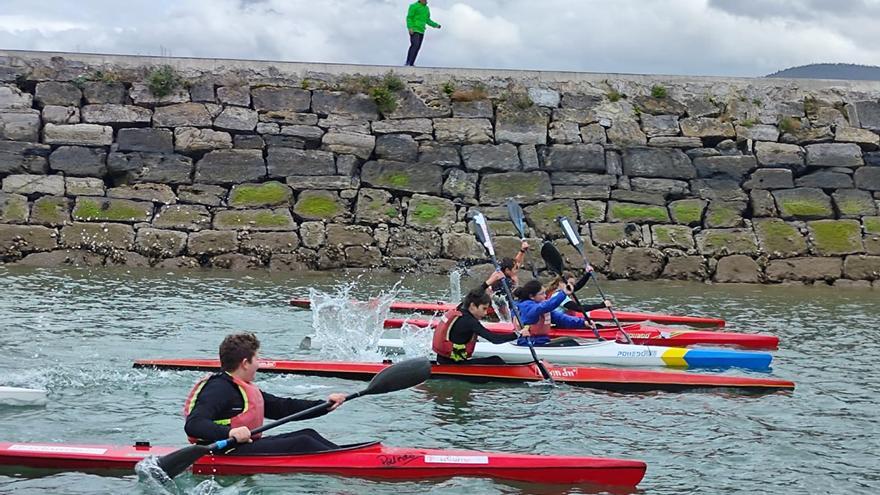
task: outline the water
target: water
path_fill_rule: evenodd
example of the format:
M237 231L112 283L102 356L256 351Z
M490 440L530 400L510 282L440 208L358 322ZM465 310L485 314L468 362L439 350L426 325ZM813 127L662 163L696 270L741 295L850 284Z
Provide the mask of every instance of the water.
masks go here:
M621 394L562 386L556 388L433 382L393 394L358 399L326 417L295 425L315 428L339 444L378 439L394 445L625 457L645 460L650 468L637 494L880 493L876 454L880 449L880 376L876 365L880 292L790 287L716 286L668 282L652 283L603 282L602 287L621 309L725 316L732 330L755 330L781 335L783 348L775 354L773 376L796 380L796 392L756 396L725 393L663 393ZM0 269L0 385L47 387L51 403L45 408L0 408L0 440L128 444L138 439L164 445L184 445L181 412L183 398L202 373L135 370L130 367L134 358L215 356L223 335L240 329L257 331L266 357L318 358L318 351L300 351L299 340L313 332L311 312L289 308L289 297L308 297L310 288L335 292L340 274L263 275L255 274L130 272L125 270ZM214 478L182 474L171 487L138 482L136 474L115 477L0 468L0 493L33 494L127 493L318 494L488 493L594 493L596 488L558 488L463 478L392 483L318 475L267 475ZM395 286L399 299L438 300L450 295L446 277L374 275L342 275L353 297L368 299ZM276 394L312 398L358 390L364 383L327 378L272 375L259 378L261 387ZM594 295L590 286L581 293L585 302ZM464 289L480 282L464 277Z

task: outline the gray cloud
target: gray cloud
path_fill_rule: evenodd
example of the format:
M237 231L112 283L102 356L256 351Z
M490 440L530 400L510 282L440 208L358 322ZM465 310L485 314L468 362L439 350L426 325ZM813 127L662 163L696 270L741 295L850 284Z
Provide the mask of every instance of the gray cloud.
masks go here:
M873 21L880 15L880 0L617 0L430 0L433 16L444 28L428 31L419 65L611 72L753 76L766 74L782 68L814 62L880 63L880 32ZM161 48L176 56L237 58L402 65L408 40L403 20L409 0L131 0L123 10L115 0L43 0L37 10L31 0L5 0L0 19L0 44L3 48L159 55Z

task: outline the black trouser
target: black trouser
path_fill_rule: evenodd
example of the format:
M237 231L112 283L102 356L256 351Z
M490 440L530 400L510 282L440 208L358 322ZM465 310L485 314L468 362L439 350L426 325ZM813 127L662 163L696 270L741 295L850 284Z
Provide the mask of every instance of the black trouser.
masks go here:
M304 429L293 432L277 435L263 437L250 443L240 445L228 453L231 455L279 454L288 454L318 452L336 449L337 445L324 438L313 429Z
M503 359L497 356L492 356L481 358L473 358L462 361L457 361L438 355L436 361L438 364L475 365L503 365L507 364Z
M410 36L410 46L408 52L406 63L407 66L413 66L421 46L424 37L424 33L413 32Z

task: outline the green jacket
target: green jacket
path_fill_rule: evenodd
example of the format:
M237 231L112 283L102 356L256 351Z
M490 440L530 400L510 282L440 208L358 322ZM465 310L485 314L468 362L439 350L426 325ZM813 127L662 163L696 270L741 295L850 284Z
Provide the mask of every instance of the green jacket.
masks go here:
M424 33L427 25L438 29L441 25L430 19L430 10L428 6L424 5L417 1L411 4L408 9L407 18L406 16L407 29L419 33Z

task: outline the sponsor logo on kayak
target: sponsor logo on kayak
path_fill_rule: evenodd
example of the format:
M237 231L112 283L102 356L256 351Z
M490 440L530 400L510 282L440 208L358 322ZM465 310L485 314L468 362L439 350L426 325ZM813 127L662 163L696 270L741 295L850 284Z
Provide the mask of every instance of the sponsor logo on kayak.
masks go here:
M386 466L398 466L407 464L413 461L420 456L413 454L404 454L402 455L382 455L378 456L379 461L381 465Z
M619 350L617 353L617 357L624 357L628 358L637 357L657 357L657 351L647 350L632 350L634 351L626 350L628 351Z
M73 454L103 455L107 452L107 448L91 448L79 447L57 446L33 445L14 444L8 447L7 451L29 452L38 453L50 453Z
M559 367L548 370L552 377L561 378L571 378L577 376L577 368L572 368ZM543 377L540 372L538 369L538 375Z
M276 363L277 362L273 361L260 360L259 363L259 368L274 368L276 367Z
M427 463L461 464L489 464L488 456L470 456L448 455L425 455L424 462Z

